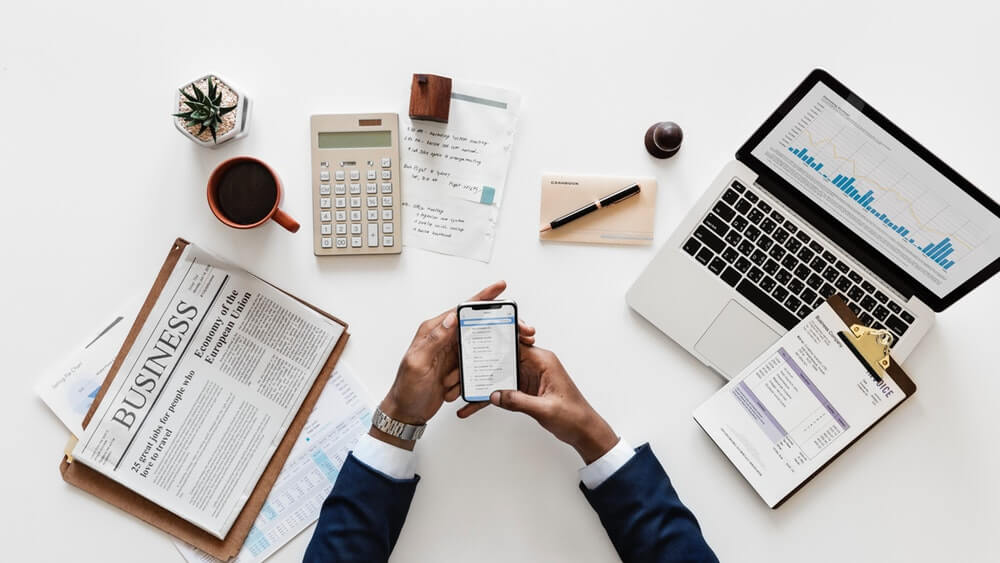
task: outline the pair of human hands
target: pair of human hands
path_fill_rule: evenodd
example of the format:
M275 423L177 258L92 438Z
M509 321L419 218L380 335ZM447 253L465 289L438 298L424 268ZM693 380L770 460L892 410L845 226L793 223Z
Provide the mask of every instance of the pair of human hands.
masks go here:
M488 402L467 404L456 412L459 418L466 418L491 404L506 410L525 413L560 440L574 447L587 465L599 458L617 443L618 437L607 423L590 405L576 386L554 353L534 346L536 329L522 322L519 326L520 363L518 390L495 391ZM452 402L460 396L458 325L456 311L452 308L422 323L401 362L394 382L379 408L392 418L408 424L426 424L438 411L445 401ZM506 282L500 281L485 288L470 299L476 301L496 299L506 288ZM372 427L370 435L397 446L412 450L414 442L398 439Z

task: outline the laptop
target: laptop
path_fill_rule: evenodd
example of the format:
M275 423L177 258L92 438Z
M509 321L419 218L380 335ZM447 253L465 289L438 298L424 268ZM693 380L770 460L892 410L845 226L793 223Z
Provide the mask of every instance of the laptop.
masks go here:
M893 357L902 362L932 326L936 313L943 311L1000 270L1000 206L829 74L819 69L813 71L737 152L628 291L627 304L687 350L727 379L736 375L783 334L833 294L838 293L866 326L888 329L894 336Z

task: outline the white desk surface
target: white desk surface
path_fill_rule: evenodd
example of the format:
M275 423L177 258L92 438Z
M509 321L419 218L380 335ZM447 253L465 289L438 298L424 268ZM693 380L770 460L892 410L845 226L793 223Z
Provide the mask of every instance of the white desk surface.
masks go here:
M722 381L627 307L622 295L693 202L746 138L813 67L823 65L994 198L1000 199L995 166L1000 113L996 6L952 1L926 8L910 2L736 2L724 9L701 2L598 3L595 8L576 2L502 2L488 8L457 0L446 5L295 2L189 4L16 2L0 17L0 180L6 200L1 224L5 403L0 415L3 468L0 560L180 561L168 536L63 483L56 467L68 433L31 390L36 377L96 327L125 296L146 290L176 235L197 242L350 322L352 336L345 355L377 398L385 392L418 323L500 277L539 333L538 344L555 350L595 407L634 445L649 441L721 559L735 561L881 561L997 560L1000 519L997 340L1000 281L995 279L948 310L906 365L920 392L777 511L769 510L694 423L690 414ZM432 72L517 89L524 99L492 262L485 264L408 248L399 256L318 259L311 254L308 119L312 113L405 111L412 72ZM461 422L446 404L419 445L421 480L393 561L612 561L616 553L577 486L578 457L527 418L493 409ZM540 244L536 237L540 174L553 171L655 176L660 183L654 247L605 248ZM283 208L305 225L295 236L273 224L245 233L216 222L205 202L205 180L218 161L239 154L257 155L275 167L287 187ZM175 131L169 113L176 86L207 72L219 73L247 91L255 102L250 135L216 150L201 149ZM658 161L646 155L641 138L650 123L674 120L685 129L684 147L672 160ZM312 531L278 552L273 561L298 561Z

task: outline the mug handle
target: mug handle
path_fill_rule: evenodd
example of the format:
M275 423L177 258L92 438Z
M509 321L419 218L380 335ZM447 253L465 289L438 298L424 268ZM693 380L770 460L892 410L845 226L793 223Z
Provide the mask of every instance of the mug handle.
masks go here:
M298 231L300 227L299 223L289 215L279 208L275 210L274 214L272 218L280 225L290 232L294 233Z

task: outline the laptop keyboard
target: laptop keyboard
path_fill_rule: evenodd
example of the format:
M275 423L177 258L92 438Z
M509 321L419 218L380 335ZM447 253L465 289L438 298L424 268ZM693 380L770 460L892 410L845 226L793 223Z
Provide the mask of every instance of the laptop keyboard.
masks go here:
M738 181L733 181L682 247L684 251L789 330L834 293L839 294L864 325L879 329L888 328L898 340L915 320L914 316L876 287L870 280L841 260L821 242L814 239L800 229L798 221L786 217Z

